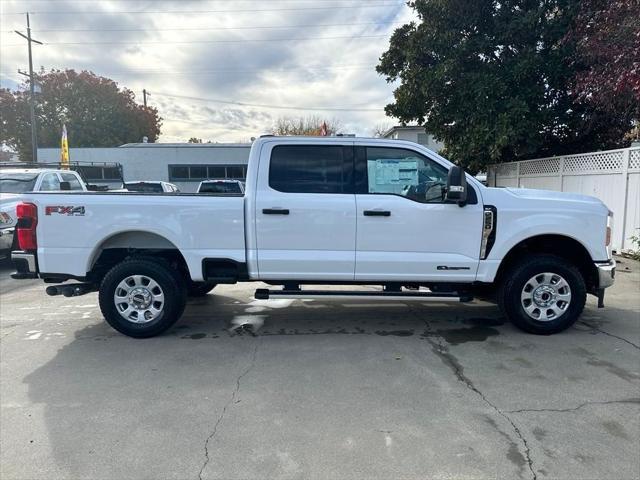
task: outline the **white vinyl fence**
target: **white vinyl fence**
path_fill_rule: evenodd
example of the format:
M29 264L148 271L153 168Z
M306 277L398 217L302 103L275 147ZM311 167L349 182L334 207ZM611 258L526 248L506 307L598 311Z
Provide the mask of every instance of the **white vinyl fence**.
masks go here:
M614 214L614 222L612 243L614 250L633 248L629 236L640 235L640 146L623 149L537 159L493 165L488 167L487 180L489 186L531 188L570 192L594 196L602 200Z

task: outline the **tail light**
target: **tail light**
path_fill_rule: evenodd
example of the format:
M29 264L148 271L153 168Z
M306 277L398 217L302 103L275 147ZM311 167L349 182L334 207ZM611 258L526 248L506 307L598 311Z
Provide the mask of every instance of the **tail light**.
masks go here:
M33 250L37 249L36 229L37 223L37 208L35 204L31 203L19 203L16 208L17 220L16 231L19 248L22 250Z

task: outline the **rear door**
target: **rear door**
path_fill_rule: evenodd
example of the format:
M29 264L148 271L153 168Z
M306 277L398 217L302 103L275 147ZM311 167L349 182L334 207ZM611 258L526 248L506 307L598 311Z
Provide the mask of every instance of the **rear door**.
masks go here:
M312 139L308 143L274 144L268 143L264 145L259 166L255 213L257 254L260 279L309 280L353 280L355 266L356 214L355 197L353 190L353 146L350 141L343 144L321 142L314 143Z
M448 172L446 167L433 159L409 148L369 146L356 146L356 177L357 227L356 280L425 281L467 282L475 280L480 250L483 207L472 185L468 185L469 201L463 208L443 200Z

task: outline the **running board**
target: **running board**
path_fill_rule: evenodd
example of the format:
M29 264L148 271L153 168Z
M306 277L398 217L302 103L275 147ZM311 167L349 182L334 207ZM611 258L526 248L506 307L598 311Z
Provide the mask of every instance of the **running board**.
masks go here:
M291 299L356 299L377 300L394 301L398 300L405 301L455 302L472 302L473 296L469 294L454 292L414 292L392 291L337 291L315 290L279 290L257 289L253 297L259 300L265 300L278 298Z

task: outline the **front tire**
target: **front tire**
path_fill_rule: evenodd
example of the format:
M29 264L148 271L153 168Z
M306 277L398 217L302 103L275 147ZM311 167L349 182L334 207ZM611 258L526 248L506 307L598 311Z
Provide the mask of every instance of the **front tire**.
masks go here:
M145 338L159 335L171 327L181 316L186 304L186 287L184 281L165 261L148 258L132 258L115 265L105 276L99 290L99 302L102 313L109 325L125 335L135 338Z
M586 300L586 287L582 275L574 265L560 257L549 255L533 255L514 266L510 271L506 273L501 285L498 297L500 307L507 318L520 329L533 334L548 335L560 332L574 324L583 310Z

